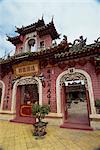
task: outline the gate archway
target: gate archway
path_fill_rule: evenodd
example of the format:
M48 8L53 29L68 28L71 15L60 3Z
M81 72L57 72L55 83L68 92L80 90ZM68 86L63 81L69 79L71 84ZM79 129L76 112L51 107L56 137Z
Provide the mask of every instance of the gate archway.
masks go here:
M0 80L0 110L3 110L3 104L5 91L5 86L4 82Z
M62 114L61 109L61 91L62 83L63 83L68 80L76 80L74 79L84 80L85 83L88 91L89 92L89 96L90 104L91 112L92 116L93 114L97 114L96 113L94 102L94 98L92 84L91 78L87 72L83 70L80 69L70 68L69 69L61 73L58 77L56 81L56 91L57 107L57 111L58 115L61 115Z
M17 80L16 81L13 86L12 96L12 100L11 111L14 112L16 111L16 96L17 88L19 85L23 85L36 84L38 85L39 99L39 104L42 105L42 84L40 80L36 77L29 76L27 77L23 77Z

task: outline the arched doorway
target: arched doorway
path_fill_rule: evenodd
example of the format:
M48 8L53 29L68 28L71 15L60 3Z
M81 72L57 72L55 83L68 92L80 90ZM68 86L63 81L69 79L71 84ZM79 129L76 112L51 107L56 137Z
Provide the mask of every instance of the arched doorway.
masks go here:
M4 96L5 90L5 86L4 82L0 80L0 110L2 111L3 110L3 106Z
M92 84L91 79L87 72L84 71L79 69L71 68L66 71L65 71L58 76L56 83L57 108L57 113L63 115L63 118L64 122L77 123L83 124L85 123L89 125L89 120L90 114L95 114L94 99L92 87Z
M16 109L17 107L16 111L16 115L18 116L27 117L31 117L32 111L31 113L32 104L36 103L35 102L39 103L39 89L38 87L39 85L37 80L33 78L34 79L30 78L25 78L27 79L23 79L19 80L18 84L17 82L17 86L16 101Z
M89 121L90 107L88 93L86 86L84 82L84 80L80 80L79 79L75 80L71 80L65 81L65 86L61 87L66 89L64 89L65 91L61 94L65 94L65 98L61 100L65 102L62 103L66 103L64 105L65 109L64 114L64 122L76 123L85 124L89 125Z
M29 104L34 104L36 102L40 103L39 102L39 97L38 84L36 83L32 84L23 84L25 85L21 84L23 85L18 85L17 89L18 87L20 90L20 101L21 105L26 104L26 105Z
M17 80L16 81L13 86L12 97L12 104L11 109L12 113L16 113L16 115L14 119L10 121L16 122L29 123L33 124L35 122L35 118L32 117L31 109L32 107L32 103L35 103L37 100L39 104L42 105L42 84L38 77L27 76L29 77L23 77Z
M17 107L16 105L17 99L19 99L18 101L20 101L20 104L26 103L26 104L37 101L38 99L39 104L42 105L42 84L40 80L38 79L40 78L29 76L27 77L23 77L17 80L16 81L13 86L12 97L12 106L11 108L12 112L16 112ZM34 90L34 97L32 91ZM29 95L30 98L28 99L28 97ZM26 97L27 97L27 98L24 98ZM27 99L26 101L25 99L26 99Z

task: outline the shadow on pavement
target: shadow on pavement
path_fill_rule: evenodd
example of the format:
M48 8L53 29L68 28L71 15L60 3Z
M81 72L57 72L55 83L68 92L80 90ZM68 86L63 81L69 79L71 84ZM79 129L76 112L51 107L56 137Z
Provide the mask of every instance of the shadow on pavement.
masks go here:
M96 148L93 150L100 150L100 147Z

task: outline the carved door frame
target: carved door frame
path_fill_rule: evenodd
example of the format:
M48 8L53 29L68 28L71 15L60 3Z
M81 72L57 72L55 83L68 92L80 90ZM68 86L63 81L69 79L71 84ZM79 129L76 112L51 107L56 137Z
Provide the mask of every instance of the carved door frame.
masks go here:
M16 94L18 85L34 84L38 84L39 96L39 104L42 105L42 84L39 78L37 77L27 76L29 77L23 77L17 80L16 81L13 86L12 95L12 101L11 110L14 114L16 111Z

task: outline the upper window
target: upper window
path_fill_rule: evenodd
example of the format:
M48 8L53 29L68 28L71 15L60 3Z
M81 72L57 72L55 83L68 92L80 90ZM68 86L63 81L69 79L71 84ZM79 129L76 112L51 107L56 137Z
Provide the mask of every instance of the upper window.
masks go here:
M28 42L29 46L34 46L35 42L35 40L34 39L30 39Z
M40 48L43 48L44 46L44 41L41 41L40 44Z
M30 52L31 51L35 51L35 45L34 47L35 43L35 39L30 39L28 42Z

